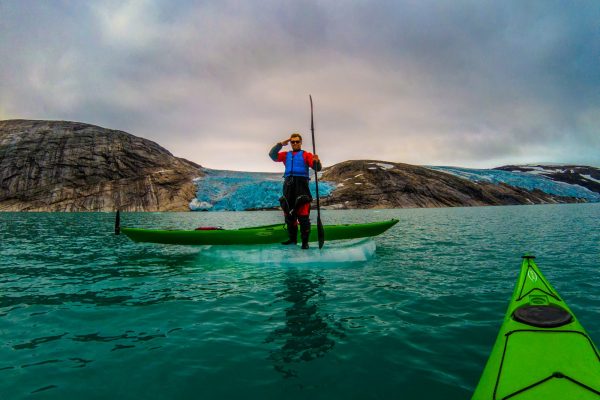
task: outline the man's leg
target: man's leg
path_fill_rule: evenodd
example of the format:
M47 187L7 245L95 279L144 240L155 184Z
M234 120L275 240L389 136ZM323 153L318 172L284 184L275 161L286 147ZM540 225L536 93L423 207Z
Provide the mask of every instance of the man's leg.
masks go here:
M285 245L296 244L297 244L298 227L298 223L297 219L293 216L289 214L285 214L285 221L287 226L288 234L288 240L284 242L281 243Z
M298 207L297 214L298 212L298 219L300 227L300 233L302 241L302 249L308 249L309 247L308 243L311 229L310 218L309 220L310 207L310 203L305 203Z
M288 240L281 243L285 245L297 244L298 223L296 217L292 215L293 211L290 209L289 204L285 196L283 196L278 200L280 200L280 204L285 217L285 222L287 227L288 233Z

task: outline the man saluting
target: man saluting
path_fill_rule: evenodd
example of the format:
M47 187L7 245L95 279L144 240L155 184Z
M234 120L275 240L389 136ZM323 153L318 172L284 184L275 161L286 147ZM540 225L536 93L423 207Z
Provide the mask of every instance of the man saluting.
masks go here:
M300 232L302 243L302 249L309 249L308 243L311 227L309 216L312 198L309 188L309 167L316 171L320 171L322 167L318 156L301 149L302 143L302 136L298 133L292 133L290 138L278 143L270 150L269 155L273 161L285 163L285 167L283 191L283 195L280 199L280 203L284 213L288 231L289 239L281 244L297 244L298 224L300 227ZM291 142L292 150L285 152L280 152L283 146L287 145Z

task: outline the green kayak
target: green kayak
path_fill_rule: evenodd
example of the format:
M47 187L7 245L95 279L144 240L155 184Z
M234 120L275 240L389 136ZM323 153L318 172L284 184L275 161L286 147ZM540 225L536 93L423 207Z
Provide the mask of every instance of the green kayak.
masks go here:
M562 399L600 399L600 354L591 339L570 309L538 269L531 256L525 256L521 268L520 275L500 331L478 385L471 399Z
M282 224L262 226L230 230L222 229L176 230L166 230L131 228L123 227L119 230L135 242L143 242L184 245L241 245L272 244L284 241L288 238L286 227ZM387 221L358 224L324 225L325 237L327 241L369 237L379 235L396 224L399 220L393 219ZM309 241L314 242L318 240L316 225L312 228Z

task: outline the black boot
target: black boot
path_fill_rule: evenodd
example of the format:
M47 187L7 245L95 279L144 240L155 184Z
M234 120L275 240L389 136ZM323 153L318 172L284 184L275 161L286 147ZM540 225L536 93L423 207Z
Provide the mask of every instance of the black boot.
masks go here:
M302 237L302 243L301 248L304 249L309 249L308 241L309 239L309 234L304 234L303 232Z
M299 217L300 228L302 243L301 249L308 249L309 247L308 243L310 234L311 224L310 226L310 221L308 216L303 216Z
M296 245L297 243L298 226L294 223L292 222L287 224L289 239L286 241L282 242L283 245L292 245L290 244Z

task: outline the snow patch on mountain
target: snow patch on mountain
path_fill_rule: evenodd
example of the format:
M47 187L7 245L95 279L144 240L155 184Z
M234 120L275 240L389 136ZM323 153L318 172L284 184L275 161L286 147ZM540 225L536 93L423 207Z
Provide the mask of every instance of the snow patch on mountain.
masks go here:
M384 170L386 170L394 168L394 165L384 163L374 162L373 163L369 163L369 165L375 165L381 169ZM368 169L376 169L376 167L372 167Z
M516 187L532 190L538 189L546 193L560 196L573 197L584 199L591 202L600 202L600 194L592 191L582 186L553 180L546 177L542 172L549 173L546 169L528 166L528 172L513 170L481 169L474 169L455 167L435 166L431 166L427 168L444 172L467 179L474 182L488 182L496 184L504 183Z
M590 175L587 175L583 174L580 176L587 180L598 183L600 183L600 180L594 178Z

